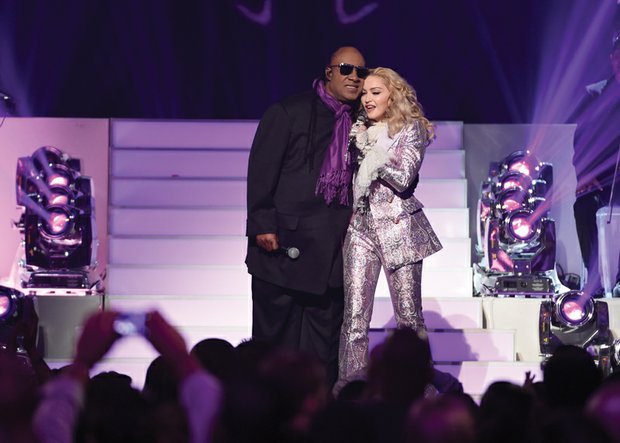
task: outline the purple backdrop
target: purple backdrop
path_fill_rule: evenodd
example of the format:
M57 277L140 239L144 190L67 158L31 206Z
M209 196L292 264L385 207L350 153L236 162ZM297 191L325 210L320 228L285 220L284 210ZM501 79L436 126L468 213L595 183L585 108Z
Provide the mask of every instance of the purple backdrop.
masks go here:
M545 113L537 102L542 90L550 91L568 75L571 81L560 90L565 102L572 103L585 83L599 80L608 71L607 58L614 21L618 22L617 0L399 0L317 0L309 2L282 0L199 0L191 1L141 0L137 1L91 0L50 2L46 0L3 0L0 4L0 90L16 97L15 115L38 116L234 119L259 117L271 101L308 87L337 45L352 44L363 50L369 66L386 65L399 70L416 88L429 116L435 120L458 120L472 123L561 121L563 116Z

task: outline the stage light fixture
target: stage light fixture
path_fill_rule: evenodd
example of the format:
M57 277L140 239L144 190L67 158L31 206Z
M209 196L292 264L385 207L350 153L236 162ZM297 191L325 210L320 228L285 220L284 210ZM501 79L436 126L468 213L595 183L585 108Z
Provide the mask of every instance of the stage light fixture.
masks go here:
M15 343L16 337L15 323L21 314L23 293L15 289L3 286L0 286L0 348L5 351L10 345L17 346L20 344L16 342Z
M526 209L519 209L510 213L506 218L504 223L506 236L511 240L527 246L528 247L532 242L536 242L540 236L542 231L542 220L535 215L533 211Z
M533 180L529 175L525 175L519 172L510 171L504 174L502 174L498 181L497 185L500 190L516 189L520 189L525 190L530 188L532 184Z
M549 218L545 197L552 179L552 166L541 162L527 150L519 150L510 154L500 161L490 163L488 178L482 183L478 205L478 236L477 243L478 263L474 266L476 274L474 280L477 293L484 295L505 296L536 296L547 297L555 293L556 275L546 275L555 273L555 222Z
M610 367L610 356L613 360L613 338L609 328L609 319L608 306L605 301L594 299L589 295L579 291L568 291L552 299L541 301L539 313L539 343L541 356L546 359L561 345L572 345L580 347L589 351L602 369L608 372Z
M33 292L44 293L43 288L67 288L76 289L90 294L91 289L99 290L100 281L95 273L97 240L96 233L92 178L81 176L81 161L71 157L53 146L45 146L36 150L31 156L18 159L16 174L16 196L17 204L23 207L24 211L17 225L24 237L25 257L23 265L22 287L31 288Z
M510 189L506 189L497 194L496 199L496 207L498 216L501 217L514 211L521 209L528 208L529 206L529 197L528 192L520 188L514 188Z
M0 286L0 323L5 323L9 321L18 316L18 306L20 298L24 295L20 292L11 288Z

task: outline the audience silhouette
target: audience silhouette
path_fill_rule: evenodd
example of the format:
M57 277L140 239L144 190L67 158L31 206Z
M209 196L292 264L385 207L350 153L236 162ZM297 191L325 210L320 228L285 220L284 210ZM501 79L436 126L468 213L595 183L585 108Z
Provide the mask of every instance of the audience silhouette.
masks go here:
M620 442L620 381L617 372L604 379L587 350L572 346L561 346L545 364L541 383L526 374L523 387L505 381L490 384L478 403L462 391L462 385L450 379L449 389L437 390L433 384L437 378L427 337L409 328L397 329L371 352L367 378L350 382L333 398L328 385L324 366L314 356L251 339L234 346L225 340L211 338L200 341L189 352L180 333L156 311L147 313L145 339L160 353L149 366L142 391L135 389L129 376L111 371L88 375L120 338L112 326L119 313L106 311L94 313L84 324L72 364L59 371L50 371L30 342L28 351L6 346L0 355L0 442L64 442L251 443L308 443L357 442L435 443ZM36 316L27 317L28 327L21 327L20 332L36 330Z

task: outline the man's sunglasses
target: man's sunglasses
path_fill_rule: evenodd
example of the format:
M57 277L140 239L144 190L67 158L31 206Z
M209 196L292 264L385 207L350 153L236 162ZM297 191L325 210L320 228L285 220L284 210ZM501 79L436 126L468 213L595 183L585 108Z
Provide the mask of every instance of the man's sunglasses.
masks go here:
M361 79L365 79L370 73L370 69L366 67L361 67L346 63L341 63L337 65L329 65L330 68L338 67L341 75L345 76L350 75L353 71L355 69L358 77Z

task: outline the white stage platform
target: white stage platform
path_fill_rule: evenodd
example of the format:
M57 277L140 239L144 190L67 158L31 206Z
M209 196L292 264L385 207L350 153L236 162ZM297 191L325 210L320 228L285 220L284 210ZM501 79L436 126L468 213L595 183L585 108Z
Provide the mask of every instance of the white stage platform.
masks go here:
M221 337L235 344L250 336L251 310L249 279L243 262L245 251L245 183L249 149L257 122L166 121L102 120L73 121L68 127L86 139L84 128L95 127L96 146L104 146L107 152L89 156L67 141L71 137L49 139L75 157L85 157L89 175L98 176L96 183L101 248L100 268L107 270L105 307L122 311L158 309L182 332L189 346L207 337ZM567 142L573 130L565 124L545 127L555 143L546 143L535 126L511 125L464 125L459 122L437 122L437 139L427 151L417 195L426 206L425 211L445 247L443 251L425 261L423 280L423 306L437 367L458 377L471 395L480 396L489 384L500 379L521 383L528 369L541 378L538 351L538 299L472 298L471 237L476 228L472 224L472 196L478 192L479 180L471 170L484 171L490 160L499 160L505 153L529 145L535 138L541 159L559 164L566 162ZM68 363L83 317L100 304L98 299L48 297L38 304L43 340L48 340L45 357L53 367ZM142 386L146 368L156 353L140 336L122 339L94 371L113 370L129 374L137 387ZM28 155L45 142L32 142L27 133L49 134L56 120L63 129L68 123L60 119L7 119L5 128L24 145L2 152ZM372 343L379 341L394 324L387 287L383 278L378 286L372 325ZM557 218L558 238L570 245L559 247L559 258L570 264L575 258L568 252L577 250L570 216L566 210L573 202L563 202ZM612 298L609 302L611 327L615 337L620 336L620 302ZM13 174L15 158L4 160ZM565 167L560 165L558 177L568 178ZM0 201L14 207L14 195ZM507 143L505 133L520 134ZM550 145L551 158L540 155ZM4 186L14 190L14 183L6 179ZM37 129L43 124L47 132Z

